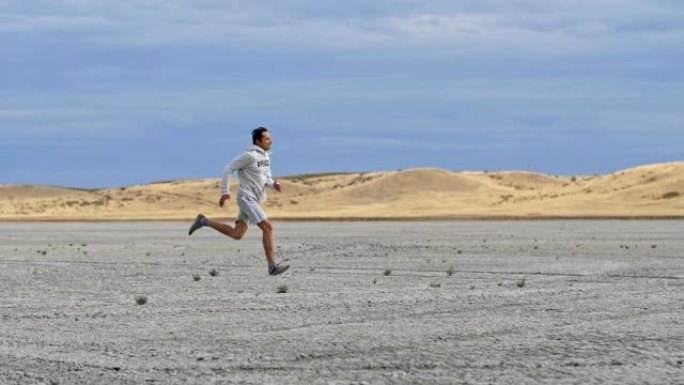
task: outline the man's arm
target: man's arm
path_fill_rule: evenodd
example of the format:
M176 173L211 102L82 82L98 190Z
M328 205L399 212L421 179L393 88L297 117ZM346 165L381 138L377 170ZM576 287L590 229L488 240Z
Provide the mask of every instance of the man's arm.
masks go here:
M281 192L281 187L280 183L273 179L272 176L270 169L269 170L267 175L267 179L266 184L267 186L272 188L279 192Z
M245 152L234 159L225 169L223 177L220 185L221 193L221 198L219 204L222 207L226 199L230 199L230 183L232 178L232 174L236 171L241 169L249 165L252 160L252 156L249 152Z

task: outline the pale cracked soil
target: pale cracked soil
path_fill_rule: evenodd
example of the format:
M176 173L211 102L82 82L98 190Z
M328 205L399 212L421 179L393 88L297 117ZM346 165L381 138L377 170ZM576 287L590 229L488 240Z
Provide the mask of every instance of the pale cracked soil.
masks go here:
M367 222L275 222L279 258L288 259L293 267L281 277L268 277L261 249L260 231L254 227L240 243L205 228L189 238L186 223L0 224L0 384L466 384L508 383L583 384L684 384L684 221L651 221ZM135 296L147 296L148 303L137 306Z

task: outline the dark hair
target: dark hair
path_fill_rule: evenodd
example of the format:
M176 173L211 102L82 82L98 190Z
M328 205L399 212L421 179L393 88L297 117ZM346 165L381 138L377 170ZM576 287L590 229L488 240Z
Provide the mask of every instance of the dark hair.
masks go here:
M268 131L269 130L265 127L258 127L252 131L252 136L253 144L256 144L256 141L261 139L263 133Z

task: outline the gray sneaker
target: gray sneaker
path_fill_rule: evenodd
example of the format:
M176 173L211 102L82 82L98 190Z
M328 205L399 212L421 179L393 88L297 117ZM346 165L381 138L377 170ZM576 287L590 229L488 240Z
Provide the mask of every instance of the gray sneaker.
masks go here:
M269 267L269 275L274 276L281 274L289 269L290 265L281 265L277 264L279 265L274 265Z
M198 229L202 227L202 220L206 217L202 214L198 214L191 226L189 230L188 234L191 235Z

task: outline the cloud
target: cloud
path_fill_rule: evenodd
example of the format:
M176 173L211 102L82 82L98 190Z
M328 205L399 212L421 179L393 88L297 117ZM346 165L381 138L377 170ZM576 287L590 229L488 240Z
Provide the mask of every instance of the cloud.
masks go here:
M44 32L75 31L105 26L110 23L106 18L99 16L66 16L44 15L38 15L34 16L22 14L0 14L0 32Z
M145 121L140 115L131 114L127 117L123 117L121 108L105 109L90 108L86 107L85 97L79 102L75 102L79 97L60 97L56 95L49 98L42 94L42 103L50 106L35 105L30 109L8 109L0 110L0 133L3 143L15 142L30 143L34 142L53 143L57 140L62 141L72 139L106 140L129 137L143 134L140 129L141 123Z
M0 118L18 118L35 116L38 112L33 110L13 109L0 109Z
M4 11L0 7L0 31L41 32L87 30L94 33L80 38L87 42L128 46L198 45L229 46L234 44L259 43L272 47L285 44L291 47L314 47L318 49L351 49L422 44L467 43L489 49L505 46L550 51L571 52L622 49L657 42L674 43L684 37L684 8L671 1L614 0L599 2L587 0L565 1L559 0L533 1L529 0L449 1L376 1L372 5L359 1L345 2L344 6L331 3L313 3L309 1L264 1L249 3L233 1L169 1L137 1L103 2L89 1L39 2L37 6L17 5ZM625 36L631 37L634 41L624 42Z
M495 15L439 14L413 14L406 17L391 17L380 21L385 25L386 29L392 32L392 35L399 36L403 35L411 38L423 40L443 40L464 39L472 37L483 38L506 35L517 34L521 31L514 26L506 25L505 20Z

